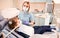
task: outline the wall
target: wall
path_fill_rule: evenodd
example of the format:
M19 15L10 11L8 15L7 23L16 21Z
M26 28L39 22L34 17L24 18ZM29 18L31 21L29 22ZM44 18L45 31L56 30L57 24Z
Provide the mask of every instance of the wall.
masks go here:
M2 9L14 7L13 0L0 0L0 9Z
M59 25L60 23L57 23L57 20L55 19L60 18L60 4L57 4L55 3L55 5L54 5L54 14L57 18L53 19L53 22L54 24L58 24L58 28L60 25ZM60 20L60 19L59 19ZM60 21L59 22L60 22Z
M34 11L34 9L39 9L40 11L45 8L45 2L30 2L30 8L31 6L30 11ZM18 8L21 10L22 10L22 5L24 1L22 0L18 0L16 6Z
M60 4L55 4L54 11L55 15L60 18Z
M34 11L34 9L38 9L40 11L44 9L45 7L45 2L40 2L42 3L38 2L36 3L35 2L31 3L31 4L30 8L31 7L30 11Z
M14 7L19 8L21 11L22 9L22 5L24 1L25 0L0 0L0 9L2 9ZM45 8L45 3L43 2L36 2L38 3L33 2L31 3L30 1L31 5L30 3L31 7L30 11L31 11L37 8L37 9L41 10Z

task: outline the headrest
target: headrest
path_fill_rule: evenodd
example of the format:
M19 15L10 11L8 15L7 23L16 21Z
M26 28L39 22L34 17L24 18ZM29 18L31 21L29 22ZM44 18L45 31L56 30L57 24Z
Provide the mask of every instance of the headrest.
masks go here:
M19 10L16 8L7 8L1 11L1 15L5 18L8 18L9 19L14 17L18 15L19 14Z

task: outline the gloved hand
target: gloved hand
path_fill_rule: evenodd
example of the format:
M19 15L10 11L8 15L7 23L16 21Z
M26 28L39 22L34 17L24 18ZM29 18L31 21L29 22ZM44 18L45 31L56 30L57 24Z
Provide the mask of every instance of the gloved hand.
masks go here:
M22 24L27 25L29 25L29 22L27 21L22 20Z

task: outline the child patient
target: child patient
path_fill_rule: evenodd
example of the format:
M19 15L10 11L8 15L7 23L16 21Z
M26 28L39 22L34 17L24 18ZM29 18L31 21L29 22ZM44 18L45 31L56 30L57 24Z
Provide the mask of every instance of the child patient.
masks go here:
M9 30L10 28L11 30L15 28L17 26L18 26L19 21L17 17L13 17L15 18L10 19L8 23Z
M19 28L18 24L19 22L17 17L15 17L10 19L9 20L7 26L5 26L5 27L2 31L3 35L2 33L2 37L6 36L8 33L16 27L18 26ZM16 38L16 35L15 37L12 33L6 38Z

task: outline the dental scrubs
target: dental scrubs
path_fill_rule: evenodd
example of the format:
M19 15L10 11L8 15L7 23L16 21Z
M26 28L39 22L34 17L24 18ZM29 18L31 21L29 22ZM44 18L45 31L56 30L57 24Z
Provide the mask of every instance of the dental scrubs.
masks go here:
M26 21L24 22L29 22L34 21L34 15L32 13L24 12L23 11L19 13L21 14L18 15L18 17L22 22Z

